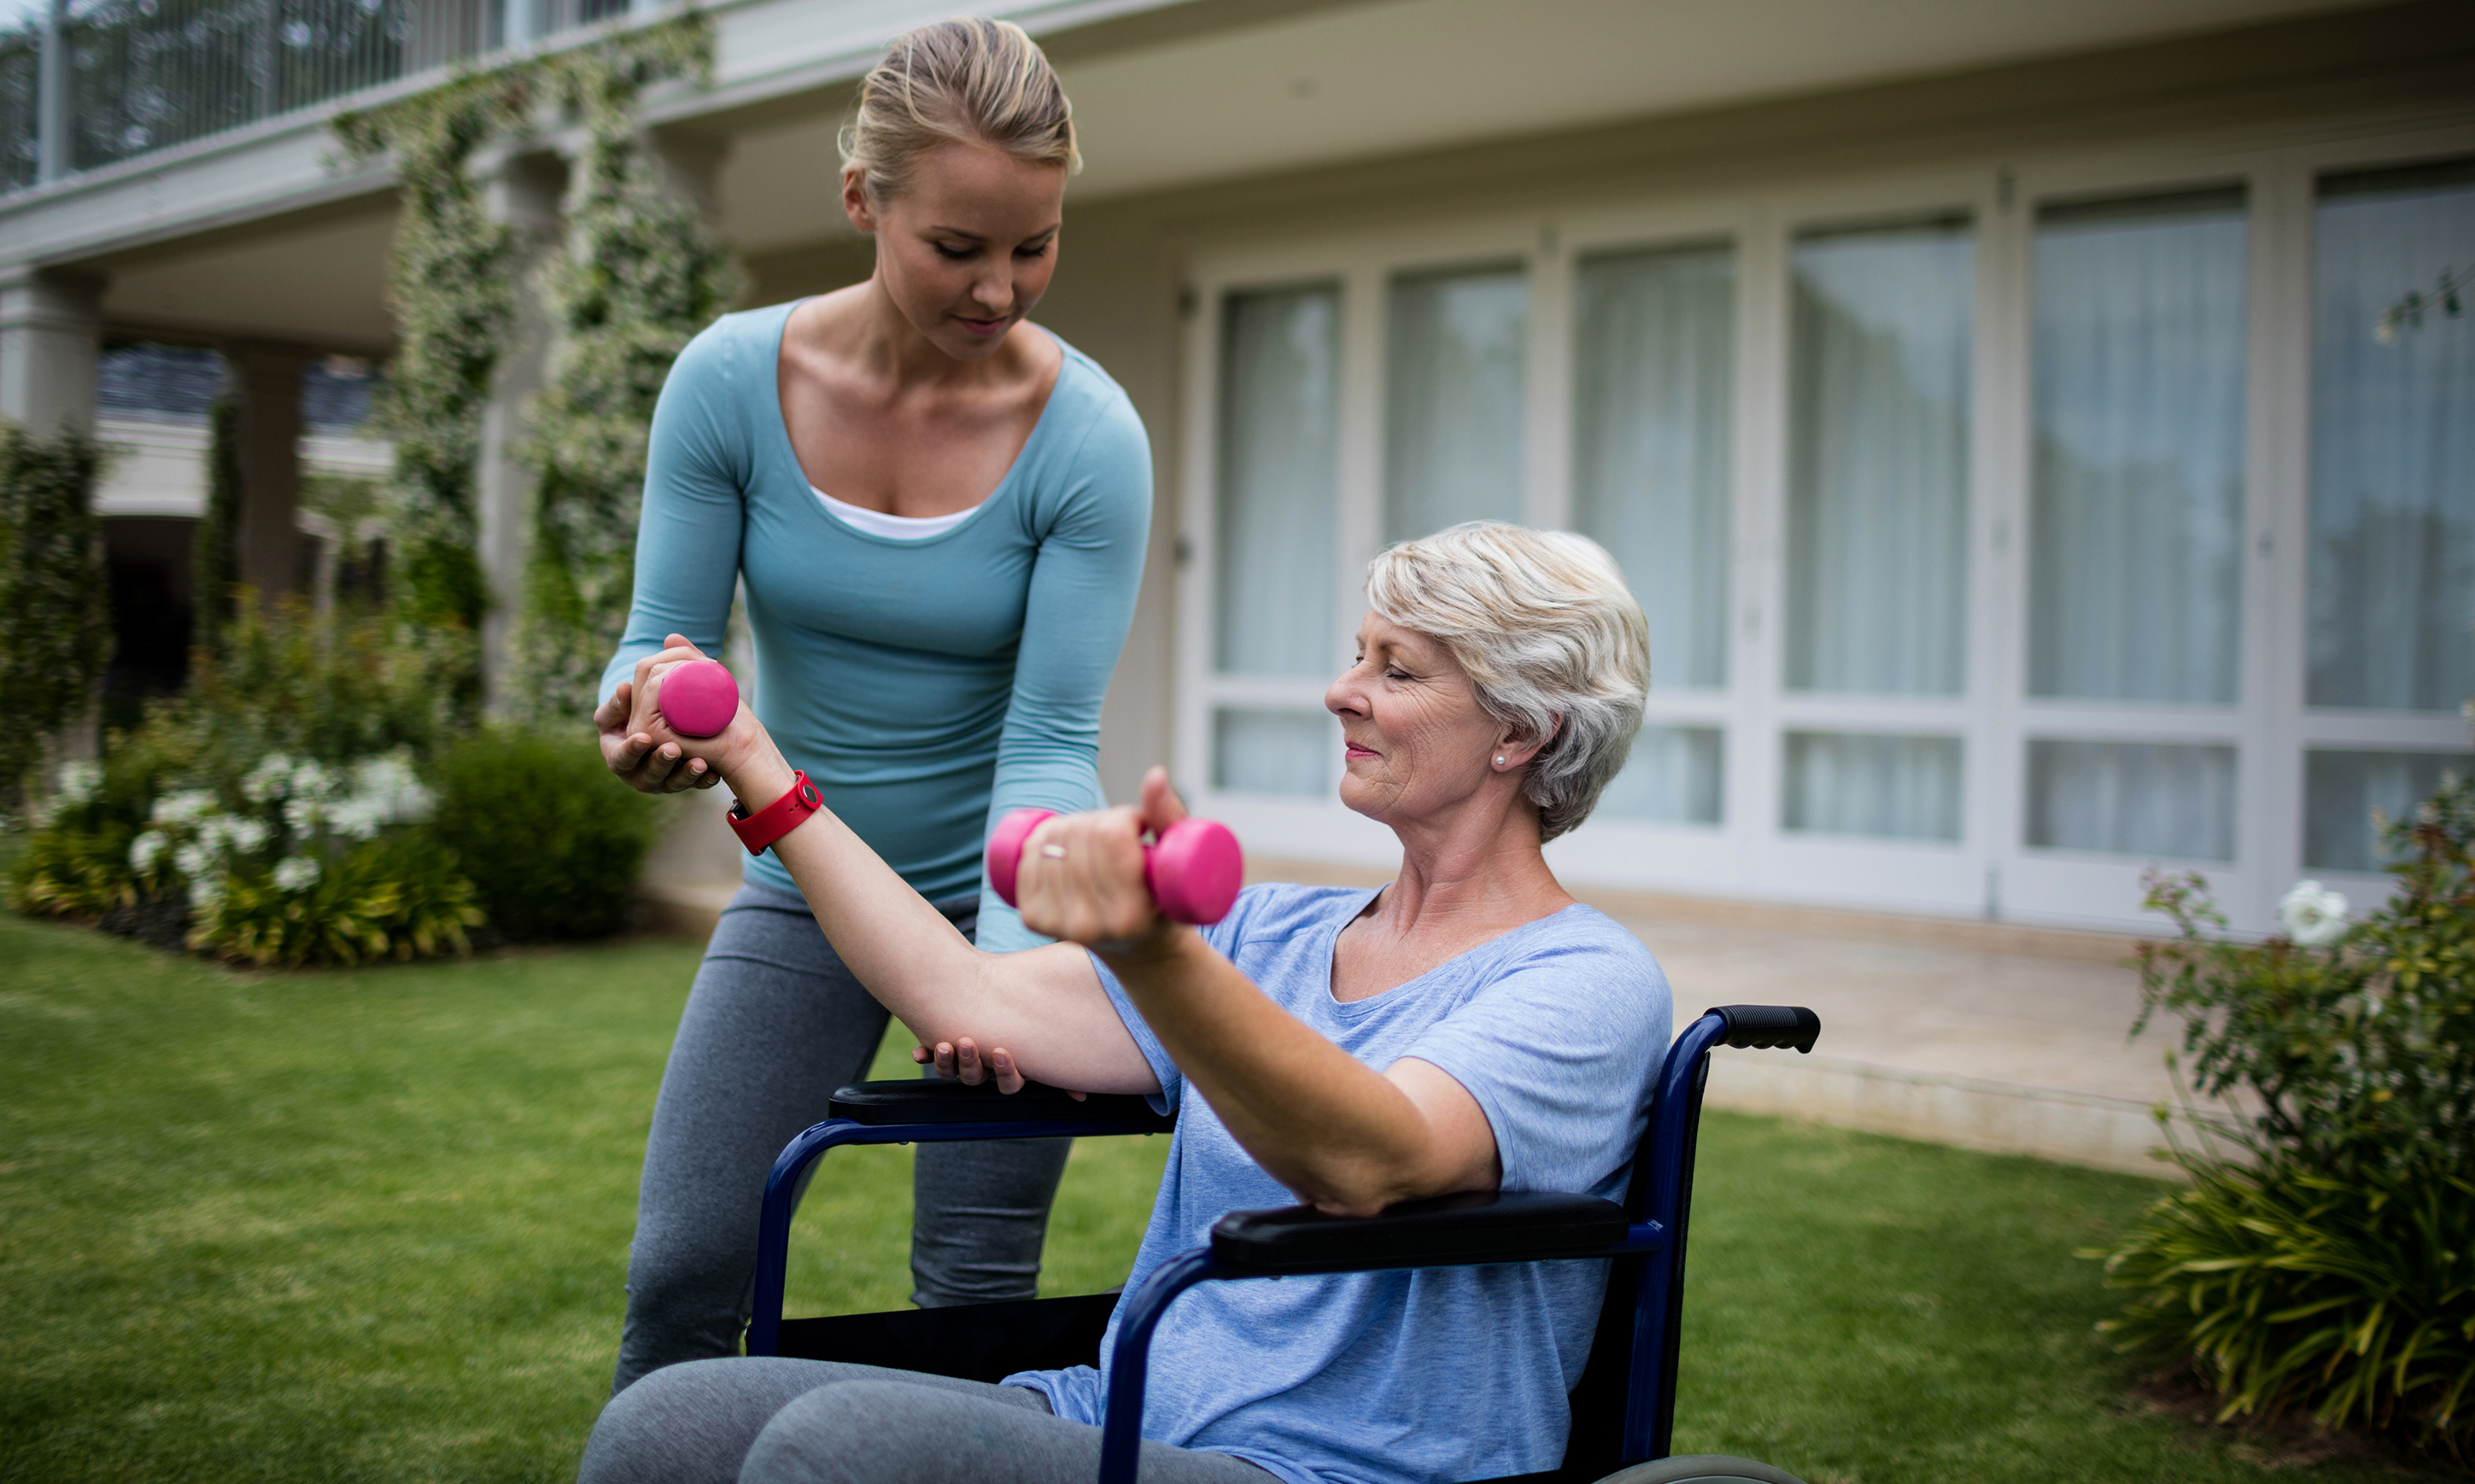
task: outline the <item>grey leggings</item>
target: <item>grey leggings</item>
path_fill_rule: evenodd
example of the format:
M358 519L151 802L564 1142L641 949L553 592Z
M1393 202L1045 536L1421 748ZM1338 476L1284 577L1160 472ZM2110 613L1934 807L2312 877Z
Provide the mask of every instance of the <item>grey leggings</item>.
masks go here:
M831 1092L865 1076L890 1017L842 964L800 897L751 885L741 888L712 936L682 1017L652 1116L640 1192L639 1219L628 1264L626 1315L613 1387L614 1395L664 1365L737 1354L749 1309L761 1194L772 1161L795 1133L824 1117ZM1048 1211L1070 1146L1068 1139L918 1145L915 1159L914 1303L930 1306L1034 1297ZM976 927L976 898L937 904L968 936Z
M1054 1417L1040 1392L908 1372L818 1361L748 1356L671 1367L614 1399L600 1415L585 1451L578 1484L1086 1484L1096 1476L1101 1429ZM1139 1477L1147 1484L1273 1484L1267 1472L1238 1458L1146 1441L1139 1451Z

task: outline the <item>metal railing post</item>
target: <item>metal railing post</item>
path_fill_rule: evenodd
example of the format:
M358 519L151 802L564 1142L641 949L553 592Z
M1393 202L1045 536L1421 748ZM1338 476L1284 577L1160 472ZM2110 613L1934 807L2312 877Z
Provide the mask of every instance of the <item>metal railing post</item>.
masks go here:
M40 33L37 88L38 182L50 182L65 176L70 170L67 35L67 0L50 0Z

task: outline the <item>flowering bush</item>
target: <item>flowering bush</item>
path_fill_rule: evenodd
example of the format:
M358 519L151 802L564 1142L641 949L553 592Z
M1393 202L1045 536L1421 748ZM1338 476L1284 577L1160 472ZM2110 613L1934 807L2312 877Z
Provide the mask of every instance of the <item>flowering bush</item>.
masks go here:
M245 596L214 654L201 651L190 694L156 708L139 729L114 735L104 764L66 766L52 796L30 817L37 830L11 882L11 902L21 911L82 920L253 963L292 965L464 951L467 930L480 921L470 883L422 825L433 807L414 759L447 728L432 645L402 641L366 617L321 618L293 603L269 616Z
M2475 786L2450 778L2412 819L2390 827L2402 891L2359 923L2347 923L2343 899L2307 881L2282 904L2288 934L2255 944L2228 941L2195 877L2153 880L2149 904L2175 918L2181 937L2141 948L2145 1019L2162 1009L2185 1019L2176 1078L2245 1110L2234 1121L2197 1119L2203 1137L2170 1152L2193 1183L2153 1205L2128 1239L2106 1256L2110 1282L2133 1295L2124 1316L2107 1325L2130 1348L2189 1364L2224 1398L2223 1416L2307 1410L2324 1426L2352 1422L2395 1427L2462 1455L2475 1440Z

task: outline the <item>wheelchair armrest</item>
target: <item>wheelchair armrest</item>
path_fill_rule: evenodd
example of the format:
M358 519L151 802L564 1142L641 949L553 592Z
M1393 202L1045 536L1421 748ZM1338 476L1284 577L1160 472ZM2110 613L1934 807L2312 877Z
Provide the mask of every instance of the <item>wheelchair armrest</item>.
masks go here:
M1819 1016L1809 1009L1799 1007L1738 1005L1712 1008L1703 1013L1720 1015L1728 1027L1721 1044L1744 1049L1784 1049L1792 1047L1801 1054L1809 1054L1821 1032Z
M1002 1095L992 1081L974 1085L925 1079L863 1082L839 1088L830 1099L828 1117L872 1126L917 1124L1015 1122L1066 1119L1122 1124L1124 1132L1166 1132L1174 1129L1175 1118L1155 1113L1142 1096L1093 1094L1079 1102L1064 1090L1030 1082L1017 1093Z
M1462 1193L1398 1204L1373 1217L1333 1217L1304 1205L1230 1213L1213 1226L1210 1248L1214 1262L1255 1274L1359 1271L1423 1266L1452 1266L1597 1255L1628 1237L1629 1222L1617 1203L1572 1193Z

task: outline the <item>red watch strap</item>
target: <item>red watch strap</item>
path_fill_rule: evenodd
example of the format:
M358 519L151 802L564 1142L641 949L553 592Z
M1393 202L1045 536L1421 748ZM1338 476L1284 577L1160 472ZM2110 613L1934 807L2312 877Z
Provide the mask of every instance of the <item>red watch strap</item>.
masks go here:
M747 813L744 801L735 801L726 815L728 824L751 855L759 855L821 809L821 794L804 770L796 770L793 788L774 802L752 815Z

